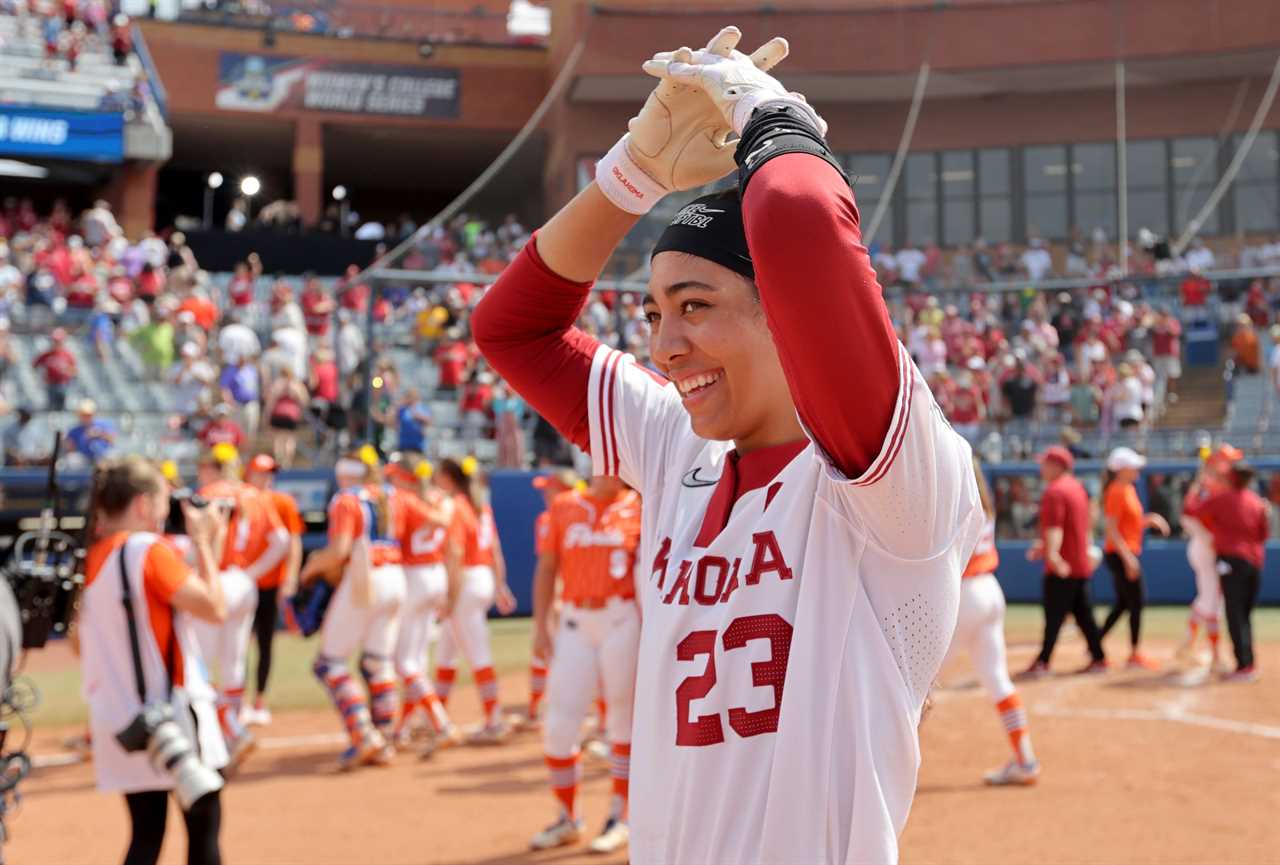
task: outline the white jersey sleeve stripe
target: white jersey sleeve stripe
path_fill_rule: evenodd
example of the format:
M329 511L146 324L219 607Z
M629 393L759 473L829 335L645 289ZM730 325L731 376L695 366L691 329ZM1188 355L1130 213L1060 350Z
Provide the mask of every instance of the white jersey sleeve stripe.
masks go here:
M915 384L913 364L904 347L899 342L899 395L886 440L886 445L876 459L860 477L850 483L854 486L871 486L883 478L891 468L903 445L909 424Z

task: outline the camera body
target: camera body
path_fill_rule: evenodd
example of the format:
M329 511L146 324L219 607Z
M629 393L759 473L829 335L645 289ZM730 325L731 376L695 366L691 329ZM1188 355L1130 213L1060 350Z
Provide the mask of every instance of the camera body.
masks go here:
M202 509L209 507L216 507L225 510L229 516L234 516L237 506L236 500L229 498L207 498L189 488L182 488L173 491L170 496L170 503L169 514L164 527L164 533L170 535L183 535L187 534L184 515L182 509L184 503L191 507Z
M174 795L183 811L188 811L202 796L221 789L223 781L220 775L201 761L193 746L175 719L172 707L167 703L152 702L144 705L142 709L127 726L116 734L117 742L129 753L146 751L151 764L157 771L168 774L174 779Z

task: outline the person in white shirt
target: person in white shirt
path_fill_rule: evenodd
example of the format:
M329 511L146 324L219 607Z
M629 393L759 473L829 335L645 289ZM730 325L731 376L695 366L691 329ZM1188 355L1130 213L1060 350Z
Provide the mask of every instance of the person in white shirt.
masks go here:
M918 285L921 280L921 270L926 261L926 255L912 244L908 244L899 250L896 256L896 265L899 276L902 281L910 285Z
M242 357L254 358L261 353L261 345L259 339L252 329L241 323L233 317L229 324L224 325L218 336L218 347L222 354L223 362L230 365L238 365Z
M1052 269L1052 258L1042 239L1036 237L1030 239L1028 249L1023 252L1020 261L1021 266L1031 282L1038 282L1044 279Z
M1107 393L1111 403L1113 421L1123 430L1134 429L1141 425L1144 416L1142 399L1143 393L1143 386L1134 369L1128 362L1122 362L1117 368L1118 379Z
M193 416L199 408L202 396L217 379L217 372L212 365L202 358L200 348L193 343L185 343L181 350L181 360L171 371L169 380L174 389L174 410L185 417Z
M1191 245L1184 255L1185 264L1188 269L1195 268L1202 272L1211 271L1215 265L1215 257L1213 251L1205 245L1201 238L1197 237L1192 240Z

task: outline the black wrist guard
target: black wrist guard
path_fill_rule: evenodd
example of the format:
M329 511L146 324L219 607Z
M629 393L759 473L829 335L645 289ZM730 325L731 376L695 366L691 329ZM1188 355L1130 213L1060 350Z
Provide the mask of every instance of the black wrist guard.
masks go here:
M787 104L773 104L757 108L747 122L736 148L735 160L739 167L739 195L744 195L751 176L772 158L789 153L803 152L819 157L831 165L848 181L847 176L831 152L822 136L804 113Z

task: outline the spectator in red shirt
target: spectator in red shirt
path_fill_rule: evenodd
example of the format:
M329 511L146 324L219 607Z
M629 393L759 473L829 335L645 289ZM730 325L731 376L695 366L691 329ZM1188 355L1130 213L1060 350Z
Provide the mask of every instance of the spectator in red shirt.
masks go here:
M230 417L231 407L225 403L219 403L213 410L213 420L202 429L197 435L198 440L207 447L212 447L217 444L224 443L232 444L239 449L243 448L247 438L242 428Z
M476 371L472 375L462 394L459 407L464 426L471 435L480 435L492 427L493 374L486 371Z
M312 275L306 275L300 299L304 320L308 334L314 337L324 337L329 333L332 318L336 306L322 284Z
M233 307L242 308L251 305L254 298L256 282L262 271L261 260L256 252L250 254L246 261L237 263L227 289L230 303Z
M78 370L76 358L65 345L67 333L63 328L55 328L51 334L52 346L34 360L33 366L43 372L48 390L48 409L56 411L64 410L70 384L75 380Z
M149 306L153 304L164 288L164 275L149 262L142 264L141 271L137 279L136 296Z
M1226 678L1233 681L1254 681L1256 677L1251 618L1260 588L1260 575L1264 560L1264 545L1269 533L1269 515L1267 503L1250 488L1256 472L1242 460L1231 465L1229 487L1202 499L1196 496L1198 482L1190 489L1184 513L1205 522L1213 535L1228 627L1237 660L1237 670Z
M976 443L980 432L981 425L986 419L986 404L984 395L971 370L963 369L956 378L956 385L950 396L951 409L948 416L954 428L972 444Z
M370 287L364 283L350 284L350 281L359 274L359 266L351 265L347 269L339 290L340 304L344 308L359 312L363 312L367 310L370 293Z
M1158 314L1152 330L1152 345L1153 365L1157 375L1155 405L1163 405L1167 395L1176 393L1176 384L1181 375L1181 345L1182 327L1179 319L1168 310L1163 310Z
M1068 613L1073 615L1086 640L1093 661L1080 672L1089 673L1105 672L1107 666L1089 594L1089 582L1101 553L1092 547L1089 498L1083 486L1073 475L1074 458L1066 448L1054 444L1037 457L1044 486L1040 508L1040 537L1028 552L1028 559L1044 561L1043 598L1045 629L1041 653L1024 674L1028 679L1048 675L1051 656L1062 625Z
M446 334L446 339L442 340L435 352L434 358L439 370L438 390L451 393L459 389L462 384L470 354L465 344L461 339L461 332L456 328L451 328Z

